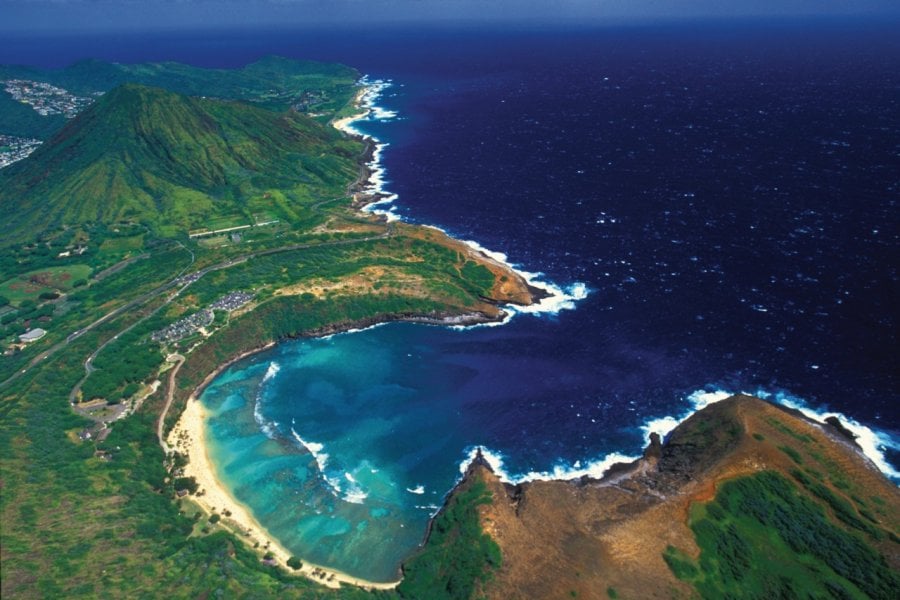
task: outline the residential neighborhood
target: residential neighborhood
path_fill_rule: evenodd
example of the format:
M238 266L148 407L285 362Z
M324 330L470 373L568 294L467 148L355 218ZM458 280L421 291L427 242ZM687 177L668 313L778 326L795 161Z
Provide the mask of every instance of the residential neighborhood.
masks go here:
M29 156L42 142L37 139L18 137L0 134L0 169Z
M19 102L30 105L35 111L44 116L61 114L68 118L72 118L93 102L94 98L77 96L64 89L47 83L21 79L11 79L3 82L4 90Z
M214 314L211 309L203 309L203 310L181 319L173 323L162 329L151 334L151 339L156 342L176 341L191 335L201 328L209 325L213 322Z
M235 291L227 294L200 311L177 321L158 331L151 334L151 339L156 342L168 342L180 340L193 334L199 330L212 324L215 317L214 310L220 310L230 312L236 310L251 300L255 295L242 291Z
M215 302L209 307L212 309L225 310L230 312L239 308L251 300L255 295L241 291L236 292L232 292L221 298Z

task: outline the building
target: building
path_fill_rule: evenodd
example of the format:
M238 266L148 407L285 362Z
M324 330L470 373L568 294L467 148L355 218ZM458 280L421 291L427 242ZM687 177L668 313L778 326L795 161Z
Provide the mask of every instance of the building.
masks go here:
M21 342L28 343L36 341L42 338L47 332L40 328L34 328L19 336L19 339Z

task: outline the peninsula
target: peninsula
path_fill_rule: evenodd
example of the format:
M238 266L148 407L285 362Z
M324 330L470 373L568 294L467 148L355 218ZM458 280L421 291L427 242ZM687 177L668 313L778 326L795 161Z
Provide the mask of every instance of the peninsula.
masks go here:
M145 589L188 554L215 555L222 544L236 549L230 531L254 529L259 546L241 546L240 563L262 586L282 585L264 569L285 569L288 557L218 485L204 460L196 407L186 410L188 398L228 362L289 336L319 335L385 321L461 324L503 320L505 304L527 305L544 295L508 266L433 228L391 222L359 209L380 199L369 186L375 143L336 129L364 110L358 73L344 67L270 58L236 71L206 70L173 64L128 66L88 61L56 72L4 66L2 75L22 89L53 92L41 105L71 96L83 99L66 111L3 112L2 131L42 139L38 150L0 171L0 202L9 216L3 224L4 356L2 367L5 444L3 456L4 593L45 595L53 590ZM166 558L144 576L98 582L90 573L114 562L120 574L144 564L151 547ZM326 584L360 581L310 566L296 570ZM61 522L44 510L40 499L49 493L74 517ZM46 335L27 345L19 336L39 322ZM53 531L53 542L41 545L31 539L36 531ZM103 541L110 536L127 541L119 550ZM80 565L74 577L57 559ZM173 428L181 414L196 426Z

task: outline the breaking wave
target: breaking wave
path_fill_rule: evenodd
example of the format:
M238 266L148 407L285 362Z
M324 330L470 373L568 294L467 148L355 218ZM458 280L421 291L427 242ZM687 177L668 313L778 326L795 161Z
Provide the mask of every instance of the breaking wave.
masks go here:
M324 452L324 444L308 441L301 436L292 425L291 433L296 442L310 454L315 460L322 479L333 494L347 502L358 504L362 504L368 495L361 487L353 475L348 472L329 473L326 469L330 458L328 453Z
M254 400L253 413L254 419L262 432L270 439L276 439L279 423L275 421L267 421L262 413L263 389L265 384L270 381L277 375L281 368L277 362L272 361L269 365L262 379Z
M900 443L887 433L875 430L841 413L823 409L813 409L802 399L781 391L775 392L758 390L747 394L800 411L808 418L824 425L827 417L836 417L841 425L853 433L862 453L883 473L894 481L900 480L900 474L888 461L885 456L886 449L900 450ZM560 463L547 471L532 471L522 474L511 474L505 467L503 454L483 446L474 446L466 449L466 457L460 464L460 473L464 474L480 450L483 457L502 481L513 484L542 480L570 480L586 476L599 480L614 464L634 462L641 455L629 455L614 451L601 458L585 461L575 461L572 465ZM671 416L651 418L638 428L644 433L645 446L650 443L650 433L657 433L664 439L679 425L699 410L733 396L734 392L718 389L709 390L701 389L693 392L684 399L691 405L679 417Z

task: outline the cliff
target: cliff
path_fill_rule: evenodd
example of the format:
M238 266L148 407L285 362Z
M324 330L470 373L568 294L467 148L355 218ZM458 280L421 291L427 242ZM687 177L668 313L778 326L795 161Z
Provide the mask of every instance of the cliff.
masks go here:
M900 561L900 493L841 431L831 425L814 423L795 413L752 397L736 396L699 411L675 430L663 445L656 436L641 460L614 468L601 480L543 481L514 486L502 483L484 462L472 466L468 478L483 481L494 500L480 507L481 526L501 548L502 564L485 590L491 598L625 598L720 597L736 592L739 598L821 591L823 597L889 597L898 588Z

